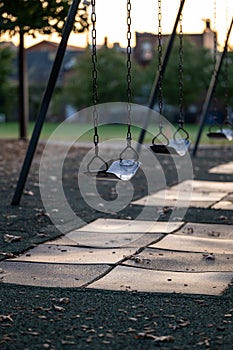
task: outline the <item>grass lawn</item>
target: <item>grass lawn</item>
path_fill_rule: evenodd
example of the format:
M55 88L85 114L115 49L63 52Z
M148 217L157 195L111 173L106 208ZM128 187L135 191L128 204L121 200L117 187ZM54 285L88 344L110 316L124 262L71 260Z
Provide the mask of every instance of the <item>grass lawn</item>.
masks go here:
M65 123L60 131L56 133L56 139L60 141L67 141L77 139L83 142L87 141L92 142L93 138L93 126L90 124L73 124ZM100 126L98 129L100 140L101 141L117 138L126 138L126 126L118 124L113 125L111 124L109 125ZM17 138L19 133L18 128L18 123L11 122L13 123L0 123L0 138ZM45 123L43 127L40 139L44 140L49 138L59 125L58 123ZM208 126L205 126L202 135L200 143L202 144L217 145L229 145L229 141L217 140L211 140L205 135L208 131ZM186 124L185 128L189 133L191 142L194 143L196 139L199 126L191 124ZM140 129L132 126L132 134L133 140L137 141L138 137L140 133ZM34 123L29 123L28 133L30 138L34 127ZM154 125L150 125L147 131L152 131L154 134L158 129L158 127ZM147 133L144 142L150 143L152 137L150 133Z

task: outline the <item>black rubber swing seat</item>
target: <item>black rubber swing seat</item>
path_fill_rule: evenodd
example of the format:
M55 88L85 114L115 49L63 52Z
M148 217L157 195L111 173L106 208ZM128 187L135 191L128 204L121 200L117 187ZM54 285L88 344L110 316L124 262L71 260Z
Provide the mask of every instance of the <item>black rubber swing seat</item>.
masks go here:
M141 164L138 160L139 156L135 149L131 145L131 139L127 139L127 145L120 154L119 159L115 160L112 160L111 165L110 165L102 158L98 155L98 150L87 166L87 172L85 172L86 175L90 175L96 178L96 180L103 180L120 181L118 180L128 181L135 175L139 168ZM91 166L96 159L102 162L102 166L97 170L91 170ZM134 159L123 159L123 155L127 150L131 150L134 156Z
M206 135L210 138L215 139L225 139L229 141L232 141L233 139L233 130L225 128L224 129L220 129L215 131L211 131Z
M119 179L116 175L108 173L107 172L106 170L101 170L97 171L93 170L94 171L88 171L83 174L93 177L97 180L108 181L108 180L115 181L119 181Z
M184 156L188 151L191 144L191 143L189 140L185 139L171 139L173 140L169 140L167 144L162 144L160 143L151 145L150 147L153 152L157 154L167 154L171 155Z
M96 180L109 181L120 181L118 180L128 181L134 176L139 168L141 163L137 161L130 159L118 159L120 160L113 161L111 165L104 170L97 170L99 171L91 170L90 170L84 173L87 175L89 175L96 178Z
M109 166L107 162L97 154L99 153L97 151L96 155L94 155L90 162L87 165L87 171L84 172L85 175L95 178L97 180L108 180L117 181L119 180L116 175L107 172L109 168ZM97 160L101 162L102 164L102 166L98 167L98 170L94 169L92 169L92 166L95 160Z

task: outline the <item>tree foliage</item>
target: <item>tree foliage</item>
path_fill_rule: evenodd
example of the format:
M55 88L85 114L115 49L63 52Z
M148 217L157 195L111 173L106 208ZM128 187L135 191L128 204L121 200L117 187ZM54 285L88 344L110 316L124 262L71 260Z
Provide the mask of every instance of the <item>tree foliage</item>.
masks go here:
M19 68L19 99L18 97L19 107L20 137L27 138L28 109L27 83L25 74L26 68L25 58L24 37L25 34L30 35L34 37L38 34L50 34L55 32L61 35L64 25L72 0L20 0L14 1L4 0L0 0L0 33L8 33L11 37L19 33L19 52L18 56ZM88 26L87 6L82 6L79 10L73 25L73 32L83 32Z
M229 52L226 54L220 74L219 81L216 87L216 95L218 99L221 99L221 103L224 108L230 105L233 111L233 58L233 52L229 47Z
M7 46L8 47L1 47L0 45L0 96L9 86L9 76L12 72L13 68L13 61L12 63L13 57L13 52L11 48Z
M179 76L179 48L177 42L175 46L165 75L164 84L164 93L168 102L176 106L179 106L179 94L180 84L183 84L184 106L187 111L188 106L197 104L206 92L213 70L212 58L208 49L199 48L194 44L189 41L184 42L183 55L183 83Z
M3 33L7 32L11 36L13 36L21 31L22 32L34 36L38 33L42 34L61 33L70 6L72 1L70 0L20 0L14 1L4 0L0 0L0 32ZM78 12L74 28L74 32L83 32L88 26L86 7L84 5Z
M123 102L127 101L127 75L126 54L118 51L114 48L103 47L97 51L97 81L98 103L115 102L119 101ZM93 90L92 73L93 68L91 50L87 49L84 55L81 56L74 69L72 76L67 83L66 92L66 99L76 107L81 108L89 106L93 104L92 94ZM131 75L132 73L132 99L134 99L137 93L140 84L139 73L139 68L137 64L132 64Z
M0 112L2 112L6 113L6 109L8 100L8 96L10 92L11 86L9 78L13 71L13 60L14 54L11 48L2 46L1 48L0 46Z
M186 111L190 105L199 104L204 97L208 87L213 68L212 56L208 50L198 47L187 41L184 45L183 52L183 83L184 105ZM114 49L103 48L97 51L98 61L98 87L99 103L115 101L126 101L126 64L124 55L118 52ZM91 52L88 50L80 59L76 66L72 76L67 87L69 102L79 107L88 106L92 104L92 80L91 82L92 69ZM156 56L153 61L146 67L139 66L135 61L132 64L133 99L135 103L147 104L149 96L157 71L158 64ZM163 99L165 105L179 106L179 44L177 40L175 44L168 62L163 81Z
M190 42L185 40L183 50L183 67L182 65L183 83L184 106L187 111L188 106L197 104L206 92L213 69L213 65L211 56L209 50L198 47ZM162 89L163 99L164 103L175 106L179 106L179 98L180 82L182 85L182 80L179 79L179 44L177 39L174 44L163 79ZM158 67L157 56L153 61L145 70L145 74L143 79L144 83L147 87L147 92L150 91L154 78L157 72L157 65Z

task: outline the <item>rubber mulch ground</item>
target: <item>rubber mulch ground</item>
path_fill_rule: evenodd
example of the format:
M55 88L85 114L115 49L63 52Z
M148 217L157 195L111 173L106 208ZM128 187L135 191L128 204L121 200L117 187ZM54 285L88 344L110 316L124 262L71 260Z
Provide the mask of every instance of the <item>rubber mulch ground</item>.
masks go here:
M93 290L25 287L21 281L23 286L0 284L0 350L53 349L152 349L227 349L232 350L233 338L233 286L229 287L222 296L215 297L211 296L126 292L116 292ZM13 140L0 140L0 210L1 215L0 238L0 259L2 260L24 251L33 246L61 235L54 227L46 214L41 201L38 184L38 163L44 145L39 145L36 157L29 176L20 206L10 205L27 145L25 142ZM199 149L197 158L193 158L194 178L215 181L233 181L233 175L209 174L208 168L232 160L232 148L215 147ZM211 223L233 224L232 211L189 208L184 221ZM76 187L76 179L72 164L79 161L85 153L85 148L72 151L67 162L65 188L67 195ZM79 196L72 204L82 218L88 222L104 215L88 207ZM173 164L169 164L166 157L161 157L161 162L164 166L168 185L175 184ZM114 218L138 217L137 208L132 207L125 211L118 213ZM135 199L146 194L139 175L134 179L136 188ZM20 240L10 243L4 241L5 233L20 236ZM166 220L169 213L165 213L159 220ZM104 196L108 196L109 190L106 186Z

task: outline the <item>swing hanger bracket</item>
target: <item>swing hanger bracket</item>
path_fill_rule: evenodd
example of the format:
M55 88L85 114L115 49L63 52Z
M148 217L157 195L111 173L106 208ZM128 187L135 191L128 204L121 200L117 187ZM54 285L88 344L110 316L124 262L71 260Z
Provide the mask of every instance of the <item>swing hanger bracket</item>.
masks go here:
M190 140L189 139L189 134L187 130L185 129L184 129L183 125L180 124L173 137L174 141L178 141L178 140L182 139L186 141ZM179 136L181 137L178 137Z

